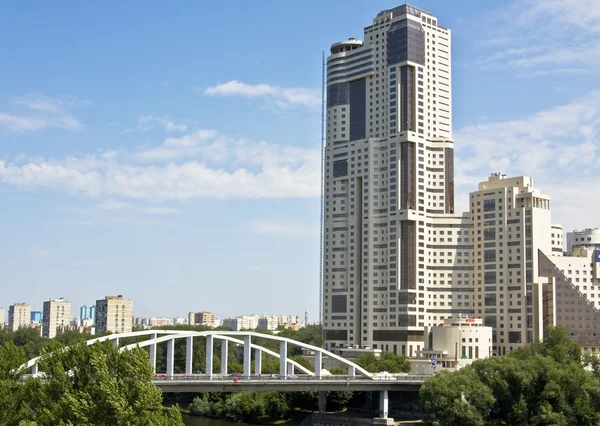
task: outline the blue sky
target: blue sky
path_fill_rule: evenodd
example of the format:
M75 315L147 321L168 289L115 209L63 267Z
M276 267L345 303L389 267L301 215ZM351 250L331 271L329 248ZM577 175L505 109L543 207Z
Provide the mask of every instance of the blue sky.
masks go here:
M296 2L271 1L243 2L15 2L4 5L0 20L0 236L0 307L24 300L38 310L49 297L64 297L72 302L73 311L110 293L134 299L135 316L185 316L188 311L209 310L221 317L245 313L291 313L318 319L320 86L322 50L347 37L362 38L362 31L379 11L401 3L389 1L308 1ZM598 130L600 123L600 11L597 0L529 0L525 1L420 1L413 4L438 16L440 24L452 28L454 137L456 142L457 209L466 209L466 194L493 171L529 175L553 200L553 218L568 229L597 226Z

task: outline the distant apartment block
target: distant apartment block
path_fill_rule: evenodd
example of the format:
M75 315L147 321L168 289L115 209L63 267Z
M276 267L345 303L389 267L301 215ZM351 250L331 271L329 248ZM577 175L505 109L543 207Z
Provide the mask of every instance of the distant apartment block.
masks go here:
M5 310L4 308L0 308L0 329L3 328L5 321Z
M10 330L15 331L21 328L30 326L31 311L31 307L24 303L15 303L9 307L9 311L8 326Z
M66 301L62 298L55 298L48 301L44 302L43 307L42 332L42 337L53 338L57 335L57 329L61 327L69 326L71 319L71 306L70 302Z
M126 333L132 331L133 318L132 314L133 310L133 301L123 299L122 295L117 296L107 296L103 299L96 301L96 332L101 333L107 331L114 333Z
M77 325L90 327L89 326L95 324L95 315L96 309L95 305L90 306L84 305L80 307L79 324Z
M271 330L275 330L281 326L288 324L299 324L298 316L290 315L251 315L249 316L244 315L233 318L223 319L221 326L229 328L235 331L244 330L260 329Z
M211 327L215 325L215 320L216 318L214 313L208 312L190 312L188 315L188 325L200 325L211 326Z
M43 315L41 311L32 311L31 313L30 320L31 318L31 323L41 324L42 322Z
M600 229L598 228L591 229L577 230L567 233L567 254L572 256L574 249L581 248L591 249L600 248Z

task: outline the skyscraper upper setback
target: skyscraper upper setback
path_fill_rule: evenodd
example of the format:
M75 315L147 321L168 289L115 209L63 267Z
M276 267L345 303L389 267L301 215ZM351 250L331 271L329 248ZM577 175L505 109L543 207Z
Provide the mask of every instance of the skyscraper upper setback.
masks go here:
M468 264L458 267L446 259L455 257L465 244L455 244L461 229L470 227L469 214L454 214L454 143L452 139L450 30L439 25L436 17L409 4L380 12L364 31L364 41L351 39L333 44L327 62L327 95L324 202L323 302L325 339L327 348L349 344L375 346L382 349L411 355L424 346L424 328L452 314L473 313L472 307L430 306L427 293L433 292L441 299L452 299L452 293L469 292L469 287L453 289L451 283L460 271L472 269ZM437 244L425 243L433 229L444 235ZM428 285L436 275L444 278L433 289Z

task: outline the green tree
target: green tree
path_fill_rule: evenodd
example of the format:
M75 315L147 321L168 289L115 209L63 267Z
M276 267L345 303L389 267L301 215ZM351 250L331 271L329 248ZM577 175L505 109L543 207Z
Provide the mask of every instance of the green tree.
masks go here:
M454 374L442 371L424 383L420 390L421 408L426 415L431 415L430 424L436 426L450 426L454 425L475 426L484 426L487 414L494 402L494 398L490 389L481 383L472 369L466 368Z
M248 392L243 392L234 394L228 399L227 403L226 416L231 420L237 422L242 422L247 423L254 422L264 415L264 409L263 400L257 394Z
M395 373L410 372L411 368L411 364L408 358L388 352L384 352L378 356L371 354L364 354L354 360L355 363L372 373L384 372L385 371L389 373Z
M20 387L16 399L16 406L28 406L28 412L7 425L18 425L18 421L35 421L39 426L62 425L145 425L167 426L184 425L177 406L171 409L169 415L162 414L162 393L152 384L153 372L145 351L138 349L121 352L113 347L110 342L99 343L89 346L80 343L63 350L57 341L45 348L38 368L44 372L43 376L29 379Z
M290 415L292 407L290 401L290 394L283 392L266 392L261 395L264 402L264 411L272 421L287 419Z
M209 416L211 413L211 405L209 400L207 394L201 395L203 396L195 397L192 402L189 406L189 410L192 415L201 416Z

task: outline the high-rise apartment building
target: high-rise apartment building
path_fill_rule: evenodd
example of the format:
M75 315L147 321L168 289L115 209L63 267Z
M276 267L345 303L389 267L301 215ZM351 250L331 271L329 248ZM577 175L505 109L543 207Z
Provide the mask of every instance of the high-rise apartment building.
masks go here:
M121 294L117 296L107 296L103 299L96 301L96 320L95 324L97 333L108 331L115 333L124 333L131 332L133 321L133 302L130 300L124 300Z
M71 319L71 306L70 302L66 301L62 298L56 298L44 302L43 306L42 325L42 337L54 338L56 336L58 328L69 326Z
M40 324L42 323L43 313L40 311L31 311L31 323Z
M0 328L2 328L4 327L5 319L5 310L4 308L0 308Z
M562 226L551 223L551 199L534 187L532 178L524 176L508 178L502 174L495 173L486 181L479 184L478 190L470 194L470 209L473 227L471 231L472 249L470 255L473 267L471 278L474 290L472 301L476 316L484 318L484 324L492 327L495 354L505 354L522 344L531 343L543 337L544 323L542 308L542 293L537 289L544 279L539 276L539 253L552 257L563 256L562 239Z
M188 317L188 324L193 325L197 325L214 326L216 317L214 313L208 312L189 312Z
M600 248L600 229L597 228L593 229L586 229L579 231L575 230L567 233L567 252L570 256L573 253L574 249L581 248L585 248L589 249Z
M468 263L457 269L452 259L469 243L457 245L458 231L470 229L469 214L454 214L454 145L452 137L450 30L438 24L438 19L428 12L406 5L380 12L364 31L364 41L352 39L333 44L327 62L327 94L324 203L323 292L323 324L327 346L364 345L410 355L425 346L424 327L433 325L452 315L472 313L472 306L457 308L444 302L456 294L470 291L467 283L456 291L451 285L458 275L470 271Z
M91 320L93 325L94 323L95 325L96 315L96 307L97 306L93 305L89 307L89 317Z
M24 303L16 303L10 306L9 305L9 310L8 325L9 329L15 331L21 328L25 327L29 327L30 323L31 307Z
M90 318L90 311L87 305L84 305L80 307L80 315L79 317L80 321Z

